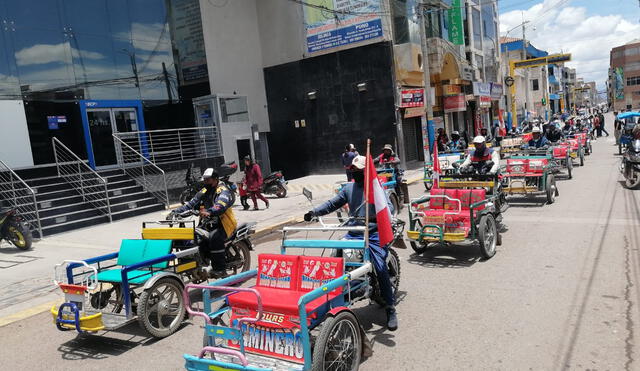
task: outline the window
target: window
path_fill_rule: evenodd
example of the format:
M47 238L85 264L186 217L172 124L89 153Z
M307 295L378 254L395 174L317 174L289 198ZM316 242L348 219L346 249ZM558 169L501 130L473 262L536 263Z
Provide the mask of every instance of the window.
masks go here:
M534 79L530 81L532 81L532 90L534 91L538 91L539 89L539 81L538 79Z
M640 54L640 47L632 47L634 48L629 48L624 50L624 55L627 56L634 56Z
M624 66L624 71L631 71L640 70L640 62L632 62L634 63L629 63Z
M626 82L626 86L631 86L640 85L640 76L636 76L634 77L627 77Z
M472 8L472 27L474 38L474 46L477 50L482 48L482 44L481 21L481 15L479 10Z

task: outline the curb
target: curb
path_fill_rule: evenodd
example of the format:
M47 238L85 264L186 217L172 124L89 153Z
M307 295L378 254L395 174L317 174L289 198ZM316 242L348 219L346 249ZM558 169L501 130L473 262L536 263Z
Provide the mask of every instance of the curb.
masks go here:
M257 229L253 235L255 239L261 238L278 231L282 228L286 226L291 225L302 223L303 219L300 217L293 217L277 223L272 224L262 228Z

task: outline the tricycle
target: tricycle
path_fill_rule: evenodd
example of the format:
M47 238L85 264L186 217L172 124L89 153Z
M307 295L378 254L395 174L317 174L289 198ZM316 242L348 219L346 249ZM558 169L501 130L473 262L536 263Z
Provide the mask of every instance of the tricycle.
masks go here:
M174 219L169 221L144 222L142 226L142 239L126 239L122 241L118 252L83 260L66 260L54 267L54 282L65 293L65 303L51 308L54 323L60 331L75 330L79 333L93 333L103 330L116 330L137 320L142 328L153 337L162 338L174 333L181 325L185 316L185 308L181 293L186 282L202 282L208 279L208 259L201 255L198 246L208 233L200 228L191 220ZM250 252L252 245L249 236L253 231L253 224L241 224L226 242L226 260L227 272L234 273L245 271L250 267Z
M446 245L478 243L481 255L488 259L495 255L497 245L501 245L501 237L498 225L501 221L502 217L501 213L506 209L506 204L503 200L504 195L498 180L498 175L464 174L452 174L439 178L439 188L431 189L430 194L411 201L409 211L409 228L407 235L415 252L419 254L436 245Z
M632 143L634 138L632 132L634 128L637 124L636 121L640 116L640 112L625 112L618 114L617 119L624 122L621 135L618 141L618 154L622 155L625 149Z
M502 175L503 192L508 196L515 195L534 196L545 195L548 204L553 204L558 193L554 173L557 166L554 160L546 149L532 149L516 152L508 159Z
M397 169L391 167L377 168L378 178L393 207L392 216L397 216L400 211L403 207L403 203L404 195L408 194L407 184L403 181L399 180L398 176L401 175ZM345 205L336 212L339 221L342 222L346 220L346 217L349 213L348 205ZM334 187L334 193L338 194L347 183L343 182ZM402 194L398 191L400 187L404 188Z
M438 153L438 158L441 172L445 174L454 170L453 164L457 163L461 163L464 159L465 155L464 151L445 151L447 152ZM433 161L425 162L424 171L424 178L423 180L425 188L427 191L431 189L433 185Z
M226 278L207 285L188 284L182 293L189 315L202 317L205 322L203 347L196 355L184 354L185 366L188 370L357 370L362 358L371 352L367 338L356 314L351 308L357 301L369 299L376 301L380 296L368 246L364 238L349 238L340 240L324 239L311 240L290 238L294 233L354 233L362 235L366 228L361 226L325 226L319 227L284 227L280 254L259 254L257 269ZM398 256L390 250L389 272L394 290L398 287L400 271ZM189 304L192 290L203 291L203 311L193 310ZM315 251L314 255L292 255L287 253L292 249ZM242 284L254 279L256 284L248 288Z

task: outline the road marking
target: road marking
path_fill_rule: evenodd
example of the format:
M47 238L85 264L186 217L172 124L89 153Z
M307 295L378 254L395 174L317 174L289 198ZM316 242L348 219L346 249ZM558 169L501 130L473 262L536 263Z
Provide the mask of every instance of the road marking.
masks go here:
M30 308L23 310L11 315L0 318L0 327L28 318L46 311L50 310L51 307L60 303L60 301L58 300L53 301L34 306Z
M603 225L622 226L640 226L640 221L635 219L615 218L607 219L603 217L597 218L564 217L546 217L542 218L539 216L517 216L509 215L505 217L505 224L513 223L525 223L548 224L571 224L594 225L605 226Z

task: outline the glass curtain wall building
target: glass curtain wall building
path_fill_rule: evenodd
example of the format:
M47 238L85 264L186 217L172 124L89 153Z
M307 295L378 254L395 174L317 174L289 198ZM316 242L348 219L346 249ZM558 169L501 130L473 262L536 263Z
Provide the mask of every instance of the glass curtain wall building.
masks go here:
M55 136L81 156L86 158L90 141L98 144L115 131L194 126L191 98L210 94L199 4L198 0L24 0L18 1L0 0L0 100L23 101L34 164L52 163L51 138ZM52 117L56 118L56 124L52 125Z

